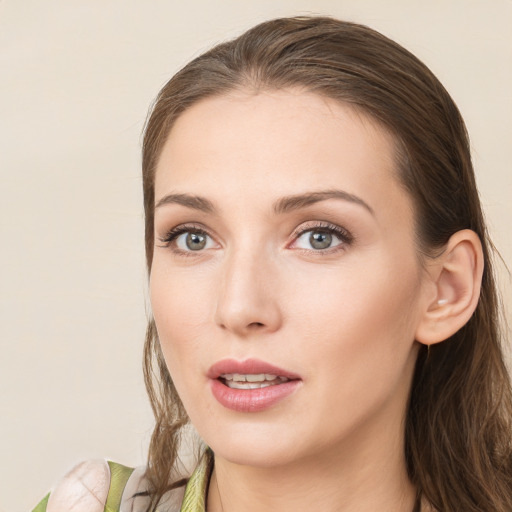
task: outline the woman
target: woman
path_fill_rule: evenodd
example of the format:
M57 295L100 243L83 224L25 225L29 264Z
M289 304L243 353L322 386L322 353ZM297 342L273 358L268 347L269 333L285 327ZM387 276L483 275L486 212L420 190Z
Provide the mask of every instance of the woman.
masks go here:
M146 469L133 471L111 463L86 463L76 468L50 496L46 510L189 510L214 512L275 510L392 511L512 511L512 474L510 438L511 394L500 345L497 302L486 231L477 193L464 123L450 96L430 71L404 48L366 27L321 17L272 20L257 26L233 41L219 45L188 64L160 92L146 126L143 153L146 248L154 320L149 323L145 349L145 377L156 420ZM207 446L191 478L180 467L178 453L181 430L190 420Z

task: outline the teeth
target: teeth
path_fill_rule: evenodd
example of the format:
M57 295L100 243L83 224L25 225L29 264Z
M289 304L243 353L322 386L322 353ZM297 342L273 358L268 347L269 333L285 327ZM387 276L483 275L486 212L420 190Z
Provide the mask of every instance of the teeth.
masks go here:
M220 375L220 378L231 381L232 380L236 382L255 382L272 381L276 379L287 379L283 377L270 374L239 374L233 373L235 374L224 374Z
M233 381L226 381L226 385L231 388L236 389L244 389L242 390L257 389L271 386L275 385L273 383L265 381L263 382L255 383L243 382L245 383Z
M270 386L280 384L289 380L288 378L282 376L278 376L270 374L222 374L220 377L228 387L235 389L256 389Z
M265 381L265 374L259 374L251 375L253 374L249 374L244 377L246 378L247 382L258 382Z

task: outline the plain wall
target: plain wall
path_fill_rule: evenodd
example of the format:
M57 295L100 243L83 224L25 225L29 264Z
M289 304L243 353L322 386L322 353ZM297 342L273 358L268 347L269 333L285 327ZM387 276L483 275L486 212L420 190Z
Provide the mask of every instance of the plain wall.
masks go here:
M1 210L0 427L0 512L19 512L31 509L57 479L78 460L105 456L129 465L143 464L153 421L142 382L141 356L146 317L147 300L143 250L143 230L140 168L140 135L147 109L160 87L188 60L218 41L237 34L254 24L270 17L311 13L327 14L370 25L404 45L428 64L449 90L462 111L470 132L479 186L492 233L505 261L511 264L512 178L512 2L508 0L263 0L255 1L73 0L5 0L0 3L0 206ZM512 301L510 278L502 271L506 310L510 312Z

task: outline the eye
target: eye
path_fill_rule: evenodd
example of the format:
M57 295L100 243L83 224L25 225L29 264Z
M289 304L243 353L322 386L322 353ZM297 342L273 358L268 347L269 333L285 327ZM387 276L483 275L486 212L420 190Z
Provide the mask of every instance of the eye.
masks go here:
M349 244L352 240L352 236L345 230L339 226L331 225L319 225L309 228L309 226L302 226L296 237L293 247L294 248L317 251L327 251L329 250L345 244Z
M165 237L160 240L168 247L169 247L176 252L198 252L212 248L216 245L213 240L204 230L185 226L184 226L171 229Z
M199 251L203 249L208 248L208 242L212 242L210 238L207 234L200 232L185 232L176 237L176 247L181 250Z
M310 230L305 232L297 238L296 246L299 248L305 249L324 250L339 245L341 242L338 237L329 232L317 230Z

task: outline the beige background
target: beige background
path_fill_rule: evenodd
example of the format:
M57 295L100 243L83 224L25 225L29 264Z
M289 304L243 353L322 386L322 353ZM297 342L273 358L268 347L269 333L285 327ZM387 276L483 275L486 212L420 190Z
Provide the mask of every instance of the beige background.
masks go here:
M0 3L0 224L1 234L0 409L0 512L19 512L30 509L63 472L80 459L106 456L132 466L143 463L152 421L143 386L140 365L146 306L141 197L139 170L140 134L148 105L164 82L184 63L211 45L269 17L306 13L325 13L371 25L397 40L424 60L446 85L462 111L468 124L482 197L497 246L508 264L512 264L512 241L508 234L512 216L512 1L508 0L297 0L237 1L105 0L5 0ZM512 304L510 279L503 274L508 311Z

